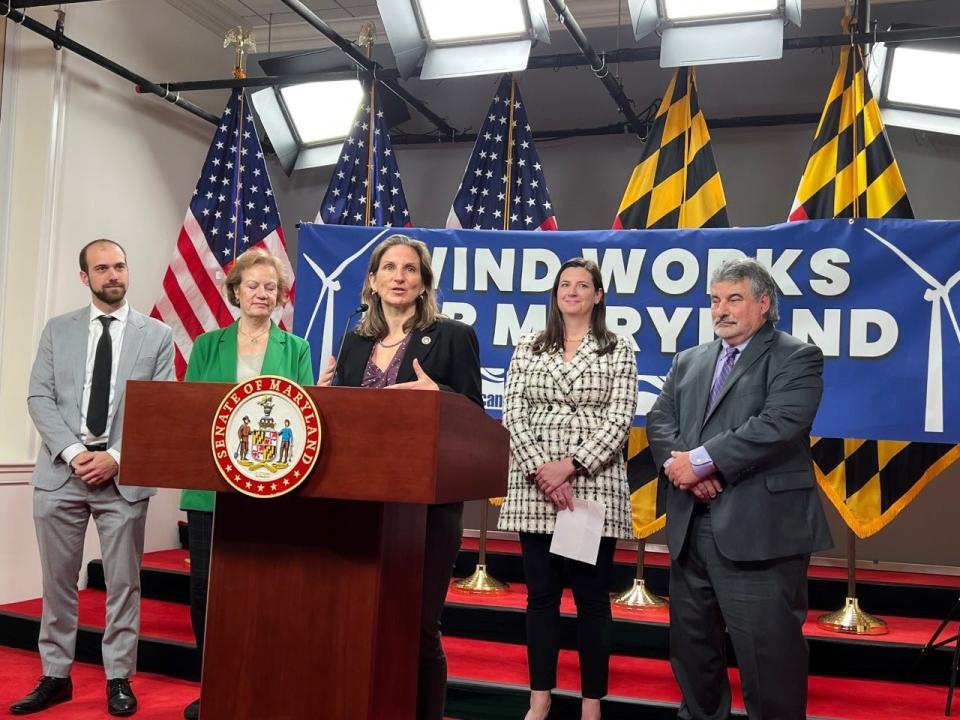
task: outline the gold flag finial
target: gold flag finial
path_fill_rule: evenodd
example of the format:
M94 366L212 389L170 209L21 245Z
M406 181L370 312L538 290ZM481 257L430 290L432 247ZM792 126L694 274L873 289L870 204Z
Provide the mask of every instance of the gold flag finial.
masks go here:
M224 38L224 48L234 46L236 55L235 66L233 73L236 79L241 80L246 78L245 65L246 55L251 52L256 52L256 44L253 32L244 30L241 26L229 29Z
M376 30L372 21L365 21L360 28L358 40L358 45L363 48L364 48L367 53L368 57L372 55L372 48L375 42L376 34Z

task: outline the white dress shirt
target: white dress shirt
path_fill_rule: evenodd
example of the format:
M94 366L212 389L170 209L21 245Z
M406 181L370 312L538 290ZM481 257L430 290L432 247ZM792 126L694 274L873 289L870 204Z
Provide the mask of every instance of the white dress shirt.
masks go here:
M85 450L85 445L107 444L115 412L114 404L116 379L125 328L129 312L129 305L125 302L121 307L108 314L115 319L109 325L112 348L112 362L107 423L102 436L93 436L85 424L92 383L92 376L97 346L103 331L103 326L99 319L104 313L91 303L83 390L80 409L81 415L81 425L79 429L83 442L70 445L60 455L68 465L81 452ZM120 453L109 448L108 451L119 465Z

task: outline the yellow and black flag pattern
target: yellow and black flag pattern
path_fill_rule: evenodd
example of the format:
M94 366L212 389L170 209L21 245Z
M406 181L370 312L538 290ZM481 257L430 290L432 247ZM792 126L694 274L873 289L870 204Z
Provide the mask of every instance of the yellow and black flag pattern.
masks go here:
M839 69L833 81L789 219L796 220L856 217L881 218L913 218L913 212L877 106L865 78L862 55L859 47L844 47L841 52ZM862 539L871 536L892 521L932 479L960 457L960 446L950 444L833 438L812 438L812 450L819 484L853 532Z
M627 450L627 468L628 480L631 494L632 519L635 536L641 540L664 528L666 520L662 500L658 495L659 474L650 449L645 428L633 427L630 433Z
M659 108L640 161L633 171L613 224L614 229L728 227L725 196L713 153L707 124L699 105L694 68L677 68Z
M729 227L724 191L712 150L708 128L699 105L694 68L678 68L665 93L649 135L642 158L634 170L612 227L629 229ZM666 520L662 499L658 497L659 476L649 448L645 427L635 427L631 430L627 451L627 467L635 535L642 539L663 528Z
M905 186L884 128L878 105L872 94L864 72L862 52L858 46L848 46L841 49L839 67L828 96L788 220L859 217L868 218L913 218L913 212L908 199Z
M950 444L827 438L812 438L812 450L819 484L853 532L860 538L867 538L887 525L940 473L960 457L960 446Z

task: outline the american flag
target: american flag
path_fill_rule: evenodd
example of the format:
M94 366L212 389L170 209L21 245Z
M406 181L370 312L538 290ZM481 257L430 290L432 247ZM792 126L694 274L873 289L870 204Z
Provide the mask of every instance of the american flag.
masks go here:
M378 88L375 83L359 109L350 134L345 140L340 157L316 218L316 223L381 226L411 226L411 218L404 194L398 166L390 140L389 130L379 99Z
M447 227L456 228L511 230L556 230L557 226L544 175L519 89L510 75L504 75L481 128L447 220Z
M176 351L175 362L178 379L184 376L194 339L202 333L228 325L234 321L237 310L228 304L223 293L223 281L236 258L250 247L261 246L281 260L292 284L293 272L288 259L285 238L252 114L242 90L235 89L227 104L209 150L183 222L171 262L163 278L162 294L150 314L172 327ZM292 301L285 306L280 317L281 327L292 328L293 307Z

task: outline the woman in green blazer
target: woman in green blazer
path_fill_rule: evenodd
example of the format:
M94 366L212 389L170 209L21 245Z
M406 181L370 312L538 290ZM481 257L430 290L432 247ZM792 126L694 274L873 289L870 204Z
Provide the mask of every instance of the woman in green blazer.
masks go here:
M189 382L218 382L237 383L258 375L278 375L307 386L314 383L310 348L306 341L279 328L270 319L275 308L287 302L289 284L279 260L262 249L256 248L243 253L237 260L225 281L227 300L240 310L238 320L231 325L201 335L194 341L185 378ZM190 574L191 620L198 648L202 653L215 493L208 491L184 490L180 506L188 515L188 541L191 561ZM184 715L188 720L199 717L199 699L185 708Z

